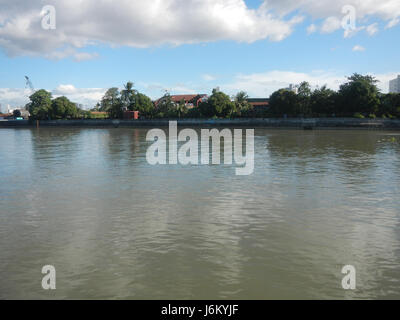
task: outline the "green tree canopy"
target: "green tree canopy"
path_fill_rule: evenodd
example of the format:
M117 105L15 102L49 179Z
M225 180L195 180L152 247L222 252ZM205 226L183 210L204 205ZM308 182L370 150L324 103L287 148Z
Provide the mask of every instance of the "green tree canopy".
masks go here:
M248 102L249 97L247 93L243 91L239 91L234 97L234 101L237 115L240 116L247 115L253 110L253 106Z
M132 111L135 109L136 98L136 94L137 92L134 88L134 83L132 82L128 82L124 85L124 89L121 92L121 100L124 106L125 107Z
M235 114L236 110L236 106L234 102L232 102L229 96L222 92L216 89L214 89L211 95L206 102L202 102L199 106L201 112L203 116L208 117L215 117L213 116L222 117L230 117Z
M337 112L336 107L337 97L337 93L330 89L329 90L325 84L324 86L315 90L314 91L311 96L311 104L310 106L312 113L317 114L331 115Z
M270 98L270 112L275 115L296 115L299 109L298 104L297 94L292 91L285 89L280 89L272 94Z
M31 102L26 105L26 109L28 110L31 115L32 118L39 120L43 120L48 118L50 109L51 107L51 101L52 97L51 93L45 90L42 89L37 91L29 97L29 98Z
M364 76L356 73L349 77L348 78L348 82L340 86L339 94L340 104L340 108L342 113L357 113L355 112L373 114L377 112L380 104L379 95L379 90L376 84L377 84L378 80L371 76Z
M101 101L101 106L100 111L108 112L111 118L118 118L122 117L122 110L123 104L120 97L119 89L115 87L114 87L107 90Z
M381 115L389 116L395 116L400 117L400 94L398 93L388 93L390 94L385 94L380 96L380 100L381 104L380 111Z
M78 116L78 109L76 105L77 104L72 103L69 99L63 96L57 98L53 100L51 105L51 109L49 113L50 117L54 119L59 119L74 118Z
M299 85L297 94L298 102L296 106L297 106L298 110L294 110L296 114L301 114L305 115L311 113L311 98L312 92L311 87L309 83L304 81Z
M135 96L135 110L133 111L139 111L141 115L148 116L152 116L154 112L154 105L152 101L149 97L144 94L137 92Z

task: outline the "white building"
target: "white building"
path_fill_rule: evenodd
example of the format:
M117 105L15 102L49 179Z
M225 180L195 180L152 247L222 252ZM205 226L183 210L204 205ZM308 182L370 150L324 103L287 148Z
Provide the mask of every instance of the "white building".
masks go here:
M291 91L295 93L296 95L298 92L298 85L290 84L288 88L285 88L285 90Z
M389 92L392 93L400 93L400 75L395 79L390 81L389 84Z

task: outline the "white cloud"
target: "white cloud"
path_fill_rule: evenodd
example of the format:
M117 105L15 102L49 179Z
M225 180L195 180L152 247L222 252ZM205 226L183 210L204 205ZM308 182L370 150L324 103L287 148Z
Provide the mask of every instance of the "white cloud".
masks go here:
M29 102L28 96L30 95L30 91L25 89L9 88L0 88L0 99L1 109L3 112L6 111L6 106L10 104L12 110L13 107L18 107L23 106L27 103Z
M267 0L268 7L281 14L286 14L297 11L301 14L306 14L311 16L316 21L323 20L320 28L322 33L331 33L341 29L341 21L346 16L342 12L343 6L353 6L356 14L356 25L367 22L370 18L379 19L385 21L389 21L385 29L396 26L400 21L400 1L396 0L337 0L333 1L329 0ZM365 29L370 36L376 33L373 29L362 26L352 30L345 31L345 37L350 37L361 30Z
M224 40L231 40L250 43L259 40L281 41L292 33L294 26L302 21L302 17L296 16L289 19L275 15L265 6L255 9L248 8L244 0L130 0L103 1L93 0L75 0L63 1L49 0L45 3L56 7L56 30L43 30L41 26L41 18L40 14L43 4L42 0L3 0L2 9L0 16L0 45L10 55L43 55L49 58L59 59L70 56L79 61L95 57L95 55L75 51L91 44L102 43L114 46L146 47L164 45L176 45Z
M363 46L359 45L355 45L352 50L352 51L357 52L362 52L366 50Z
M391 20L390 20L386 26L385 25L385 29L389 29L395 27L398 23L399 25L400 19L400 18L395 18Z
M375 35L379 30L378 23L374 23L370 25L366 28L367 33L371 36Z
M325 19L321 27L321 33L331 33L341 28L342 27L341 22L341 21L339 18L332 16Z
M74 85L70 85L70 84L65 85L61 84L54 90L53 89L53 94L62 95L64 95L73 94L77 92L77 90Z
M317 26L315 24L311 24L307 29L307 34L311 34L316 32L317 30Z
M354 36L362 30L366 29L365 28L364 26L360 27L356 27L355 29L346 29L344 32L344 38L350 38Z
M69 84L62 84L55 88L52 92L53 97L66 96L70 100L77 103L81 104L87 108L92 108L104 95L107 89L99 88L77 88L73 85Z
M208 81L215 81L216 79L216 77L212 75L208 74L203 74L202 76L203 80Z
M258 9L250 9L244 0L117 0L113 1L103 0L71 0L67 1L47 0L2 0L0 16L0 46L10 55L40 55L50 59L62 59L70 56L77 61L95 58L97 54L82 51L82 48L99 43L114 46L147 47L165 45L176 45L227 40L250 43L260 40L281 41L290 35L296 26L303 21L303 14L322 21L321 27L313 23L308 29L309 34L318 29L323 33L331 33L341 28L341 22L343 18L342 8L345 4L355 6L358 22L365 22L372 17L387 22L387 28L394 27L400 20L400 0L337 0L333 2L329 0L264 0ZM44 4L55 6L57 14L56 30L42 30L40 11ZM367 31L374 35L375 29L371 26Z
M106 89L100 88L77 88L74 86L69 84L65 85L61 84L56 88L52 90L47 90L51 92L54 98L62 96L65 96L72 101L81 104L86 108L92 108L104 95ZM8 103L11 107L21 106L25 106L29 101L29 97L32 93L29 89L13 88L0 88L0 103L4 111L5 107Z
M341 19L344 15L342 13L342 8L347 5L353 6L356 10L357 20L362 20L367 17L375 16L386 21L400 16L400 1L396 0L337 0L333 1L329 0L267 0L267 5L270 9L274 9L281 14L287 14L296 10L310 15L315 19L325 19L334 16Z

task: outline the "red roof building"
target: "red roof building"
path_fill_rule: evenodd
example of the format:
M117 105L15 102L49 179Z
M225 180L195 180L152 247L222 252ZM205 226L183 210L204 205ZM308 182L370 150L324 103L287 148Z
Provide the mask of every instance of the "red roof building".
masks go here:
M269 99L265 98L249 98L251 99L247 99L247 102L252 105L256 110L256 108L258 109L265 108L269 108Z
M206 94L192 94L188 95L171 95L169 96L171 100L173 102L177 104L179 104L183 100L187 108L188 107L198 107L200 103L208 97ZM168 97L168 96L164 96L156 101L155 102L155 106L157 107L161 102L165 101Z

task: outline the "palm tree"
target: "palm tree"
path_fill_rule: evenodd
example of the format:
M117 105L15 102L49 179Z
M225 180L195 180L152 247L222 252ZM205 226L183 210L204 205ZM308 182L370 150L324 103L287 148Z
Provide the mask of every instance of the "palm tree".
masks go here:
M178 112L178 117L181 118L181 116L185 114L187 110L184 99L183 98L181 102L180 100L180 103L176 106L177 114Z
M129 109L133 109L133 108L135 104L135 100L136 90L132 88L134 88L134 83L129 81L124 86L124 90L121 91L121 98L126 108L127 107Z

